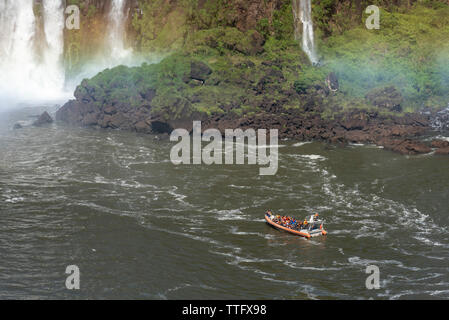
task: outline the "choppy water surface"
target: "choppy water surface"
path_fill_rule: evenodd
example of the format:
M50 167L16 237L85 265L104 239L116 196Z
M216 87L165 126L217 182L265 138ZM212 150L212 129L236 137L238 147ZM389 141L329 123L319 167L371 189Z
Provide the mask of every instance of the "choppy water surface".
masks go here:
M281 142L279 169L277 176L260 177L256 166L174 166L169 160L170 142L132 133L64 127L56 124L43 128L11 129L15 121L26 119L29 114L36 114L38 109L25 109L0 115L0 298L41 299L65 298L222 299L360 299L449 298L449 158L429 155L409 157L388 152L372 146L353 146L342 148L316 143ZM278 213L302 217L317 211L327 221L328 237L307 240L274 230L264 223L263 213L268 207ZM65 267L72 264L79 266L81 273L81 291L70 291L65 288ZM366 290L366 267L373 264L380 268L381 290Z

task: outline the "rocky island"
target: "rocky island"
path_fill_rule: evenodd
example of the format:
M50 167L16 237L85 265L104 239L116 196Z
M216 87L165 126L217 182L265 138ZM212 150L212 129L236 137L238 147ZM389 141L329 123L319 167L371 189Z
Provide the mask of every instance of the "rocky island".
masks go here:
M299 1L284 0L252 1L160 1L160 7L144 2L133 1L128 7L127 30L127 42L135 51L145 55L157 54L162 57L160 62L133 67L120 66L105 70L92 78L83 80L75 92L75 100L70 101L57 112L57 120L76 125L128 130L144 133L168 133L177 128L191 129L193 119L204 121L203 129L212 128L277 128L281 138L300 140L318 140L333 143L372 143L403 154L429 153L436 148L439 154L448 154L445 143L421 141L418 137L432 130L431 125L437 112L445 108L449 100L446 88L449 83L447 67L440 62L449 52L441 33L449 34L449 21L437 17L449 12L447 1L429 1L424 4L413 1L381 1L382 27L378 30L369 30L365 25L365 1L314 1L310 13L315 23L319 62L314 64L298 38L303 36L303 21L294 18L296 1L300 6L295 10L305 10ZM157 18L156 12L165 12L165 19ZM151 37L143 26L153 27ZM423 45L429 46L437 50L430 53ZM178 32L173 32L174 24L179 28ZM421 24L414 25L418 18Z

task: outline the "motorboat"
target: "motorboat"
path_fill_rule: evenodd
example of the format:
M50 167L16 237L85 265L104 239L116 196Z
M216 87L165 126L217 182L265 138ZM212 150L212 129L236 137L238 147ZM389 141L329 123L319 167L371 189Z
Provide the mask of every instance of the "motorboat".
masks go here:
M324 220L319 219L316 215L311 215L309 219L305 218L303 222L292 217L287 217L283 216L275 215L268 211L265 215L265 219L268 224L276 229L281 230L300 236L310 239L310 238L322 235L327 235L327 232L324 228Z

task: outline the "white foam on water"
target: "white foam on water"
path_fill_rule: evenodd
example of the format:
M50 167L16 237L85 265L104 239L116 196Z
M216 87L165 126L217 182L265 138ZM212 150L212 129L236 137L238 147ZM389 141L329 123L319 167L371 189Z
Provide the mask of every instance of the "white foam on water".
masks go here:
M301 142L293 144L292 147L299 147L309 144L313 143L308 141L306 142Z
M324 156L311 154L312 155L298 155L302 158L308 159L311 160L316 160L323 161L328 159L325 157Z
M449 137L440 135L437 135L439 136L429 138L429 140L435 140L433 139L440 140L441 140L449 142Z
M187 196L183 194L176 192L178 189L178 187L174 186L173 185L172 190L168 191L168 194L172 195L175 199L177 201L182 203L186 205L190 205L188 203L183 200L187 197Z
M247 215L243 214L241 210L239 209L224 210L220 210L214 209L209 212L215 214L216 218L221 221L232 220L249 220L249 218Z
M200 236L198 235L185 232L180 232L174 231L170 229L162 228L156 226L152 224L148 224L144 226L148 228L149 229L154 230L166 233L188 238L192 240L194 240L213 245L221 249L227 249L231 251L230 255L236 255L243 250L239 247L220 241L204 236Z
M281 283L289 285L297 285L300 284L296 281L293 281L277 279L272 278L268 277L263 277L263 279L269 281L274 282Z
M307 266L299 265L298 263L291 261L285 260L287 261L283 261L283 264L291 268L304 270L315 271L339 271L343 269L344 268L328 267L321 267Z
M440 247L449 248L449 246L445 244L443 244L437 241L433 241L427 238L427 237L417 235L413 237L413 238L423 243L424 244L434 247Z
M395 260L382 260L364 259L357 256L352 257L348 258L348 262L351 264L356 265L366 266L371 265L379 265L377 266L386 265L391 265L404 269L414 271L419 271L423 269L420 269L422 268L405 266L402 262Z
M286 145L274 145L276 144L270 145L252 145L245 143L235 142L231 145L227 144L227 146L225 143L225 148L224 153L229 152L231 152L231 150L235 150L235 147L238 146L244 146L245 148L254 149L266 149L270 150L270 148L279 148L286 147Z
M240 186L238 185L230 184L229 187L239 189L251 189L251 187L247 186Z
M230 228L230 233L236 235L255 236L261 237L265 239L273 239L277 238L273 235L269 234L264 234L256 232L251 232L239 231L239 228L234 226ZM263 221L258 221L261 222L266 220L261 220Z
M444 289L446 290L439 290L427 291L425 292L433 296L440 295L444 293L445 293L449 294L449 289ZM448 283L444 284L447 285L447 284Z
M365 144L361 143L349 143L349 146L360 147L367 146Z
M22 202L26 199L22 197L11 197L4 200L6 203L13 203L13 204Z
M350 227L348 230L333 230L333 234L342 234L349 232L353 234L355 238L360 238L371 237L385 239L390 237L394 237L394 232L400 231L410 233L412 238L429 245L445 246L441 243L429 238L429 236L447 234L447 230L439 226L433 222L429 215L420 212L417 208L400 203L374 195L367 195L360 192L357 187L353 188L349 188L341 184L332 183L331 175L325 170L320 170L322 177L324 181L322 189L330 201L329 205L342 214L331 218ZM387 217L391 223L386 224L383 218Z

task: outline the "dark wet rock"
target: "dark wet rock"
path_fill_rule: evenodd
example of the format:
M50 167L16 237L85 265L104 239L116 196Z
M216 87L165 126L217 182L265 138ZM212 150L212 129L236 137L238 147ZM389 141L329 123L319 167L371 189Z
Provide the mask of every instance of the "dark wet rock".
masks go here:
M280 59L276 59L274 60L270 60L262 61L262 66L266 66L269 67L274 66L278 68L282 68L282 61Z
M332 119L323 119L319 114L322 110L319 96L306 94L302 96L307 104L301 109L283 109L284 101L271 99L265 97L256 104L263 112L254 114L250 116L244 115L238 116L231 111L236 105L221 106L225 114L207 116L203 114L192 112L190 104L198 100L193 94L190 101L175 97L171 101L155 99L155 107L159 103L169 103L161 109L153 109L149 106L144 105L140 107L130 108L126 106L118 105L99 108L94 105L76 101L70 101L57 111L57 119L74 124L88 126L97 125L103 128L109 128L136 131L142 133L160 133L169 134L175 128L183 128L190 132L193 120L201 120L203 130L214 128L223 132L227 129L271 128L279 130L279 137L304 141L315 140L338 144L355 143L372 143L383 146L387 149L396 152L409 155L427 153L431 151L431 147L415 138L429 130L429 117L417 114L409 114L402 116L380 115L377 111L349 110ZM173 108L178 111L176 117L166 117L166 113L162 112L166 108ZM269 77L281 77L282 73L272 72ZM442 142L437 145L443 147L446 145ZM266 84L268 88L272 89L271 84Z
M428 116L416 113L408 113L402 117L401 117L395 119L396 123L400 124L409 125L420 126L429 127L430 125L430 117Z
M274 68L272 68L268 70L267 75L270 79L277 81L285 81L285 78L281 70Z
M92 87L88 85L88 81L86 79L81 82L81 83L76 89L74 93L76 100L80 102L87 103L91 102L93 99L92 94L94 93L95 89Z
M59 121L63 121L67 123L74 124L79 124L82 119L81 109L80 107L81 103L76 100L72 100L68 102L63 106L56 112L56 120Z
M250 60L245 60L245 61L237 63L235 66L235 67L240 68L246 69L246 68L250 69L255 67L255 64Z
M267 70L265 76L261 77L254 89L259 95L264 94L270 93L270 96L274 94L275 92L279 92L281 88L280 87L280 83L285 82L286 80L282 71L275 67Z
M212 70L209 66L202 62L198 61L192 61L191 63L191 67L190 78L193 79L198 80L203 82L206 81L209 76L212 72Z
M82 121L82 125L87 126L92 126L97 124L98 122L98 114L94 113L87 113L89 114L85 115Z
M202 128L216 128L220 130L227 128L273 128L279 130L279 137L303 141L316 140L338 144L355 143L372 143L383 146L387 149L403 154L416 154L427 153L431 151L430 147L417 139L410 139L416 137L428 130L424 119L417 119L412 115L405 117L379 116L379 113L356 110L346 112L336 119L328 120L322 118L318 115L314 116L309 113L304 113L300 110L284 110L280 109L276 112L261 114L246 118L232 117L228 115L208 119Z
M157 92L156 91L156 90L151 88L149 89L143 94L142 93L142 98L146 100L150 103L151 103L151 102L154 98L155 97Z
M104 117L98 121L98 125L102 128L107 128L109 127L111 122L112 116L108 115L104 115Z
M249 49L249 53L252 55L260 54L264 52L264 47L263 47L265 43L265 39L259 32L255 31L254 31L251 36L251 48Z
M431 142L431 147L436 148L448 148L449 146L449 141L436 139Z
M41 115L40 115L38 119L34 122L33 123L34 126L42 126L46 124L49 124L53 122L53 120L49 114L47 113L49 112L45 112Z
M329 74L326 82L302 83L299 79L292 88L281 84L287 80L284 74L288 70L276 59L262 62L258 69L258 78L244 77L252 71L243 70L241 77L231 84L247 89L250 95L217 102L217 106L221 112L206 113L198 111L197 106L203 102L204 95L198 90L191 90L188 96L184 91L188 86L203 86L206 92L211 85L228 84L229 79L223 77L219 70L214 73L206 63L188 60L184 62L191 66L190 71L179 74L180 90L164 90L158 87L157 93L151 84L131 93L129 97L102 93L106 100L100 100L100 93L108 90L98 85L92 86L90 81L84 81L76 90L76 100L69 101L57 111L56 119L70 124L135 131L141 133L160 133L169 134L175 128L183 128L190 132L193 120L201 120L203 130L214 128L223 132L227 129L254 129L265 128L279 129L279 139L314 140L340 144L355 143L373 143L403 154L417 154L430 152L430 146L416 139L430 128L430 115L420 114L392 115L384 112L358 109L344 110L338 104L329 106L329 94L339 86L335 75ZM403 98L393 86L374 91L367 95L367 99L380 108L397 111ZM240 69L256 68L253 62L244 60L233 66ZM323 118L323 112L331 110L332 118L327 119ZM256 112L247 112L242 110L242 105ZM284 108L293 104L295 108Z
M447 148L441 148L435 151L435 154L442 155L449 155L449 147L445 147Z
M423 154L431 152L431 148L421 141L408 139L395 139L387 138L382 140L377 144L384 146L388 150L389 150L403 154L410 155Z
M360 130L354 130L352 131L347 131L344 136L344 139L349 142L354 143L361 143L370 142L371 140L371 135L368 133L364 131Z
M129 123L129 118L125 117L124 114L120 113L119 113L112 115L109 122L109 126L114 129L117 128L125 127L127 123L128 125Z
M135 125L135 128L137 132L142 133L151 133L152 131L151 124L147 123L147 121L141 120L142 121L138 121Z
M335 92L339 90L339 82L337 77L335 73L333 72L332 72L327 76L326 81L327 86L330 91Z
M105 108L104 109L104 113L108 115L113 115L117 113L117 109L115 107L109 106Z
M325 97L328 96L331 91L328 87L329 86L322 85L322 83L321 82L318 82L314 83L311 90L309 88L309 92L311 92L321 99L321 97Z
M153 121L151 124L151 125L153 132L158 133L170 133L173 131L173 127L171 127L168 123L160 121Z
M372 105L389 110L390 111L399 112L403 111L401 105L403 101L403 97L399 90L398 90L393 86L383 88L379 88L371 90L365 97Z
M340 123L343 128L350 131L351 130L361 130L367 126L368 122L368 116L363 112L359 112L361 113L354 113L350 114L343 119Z

